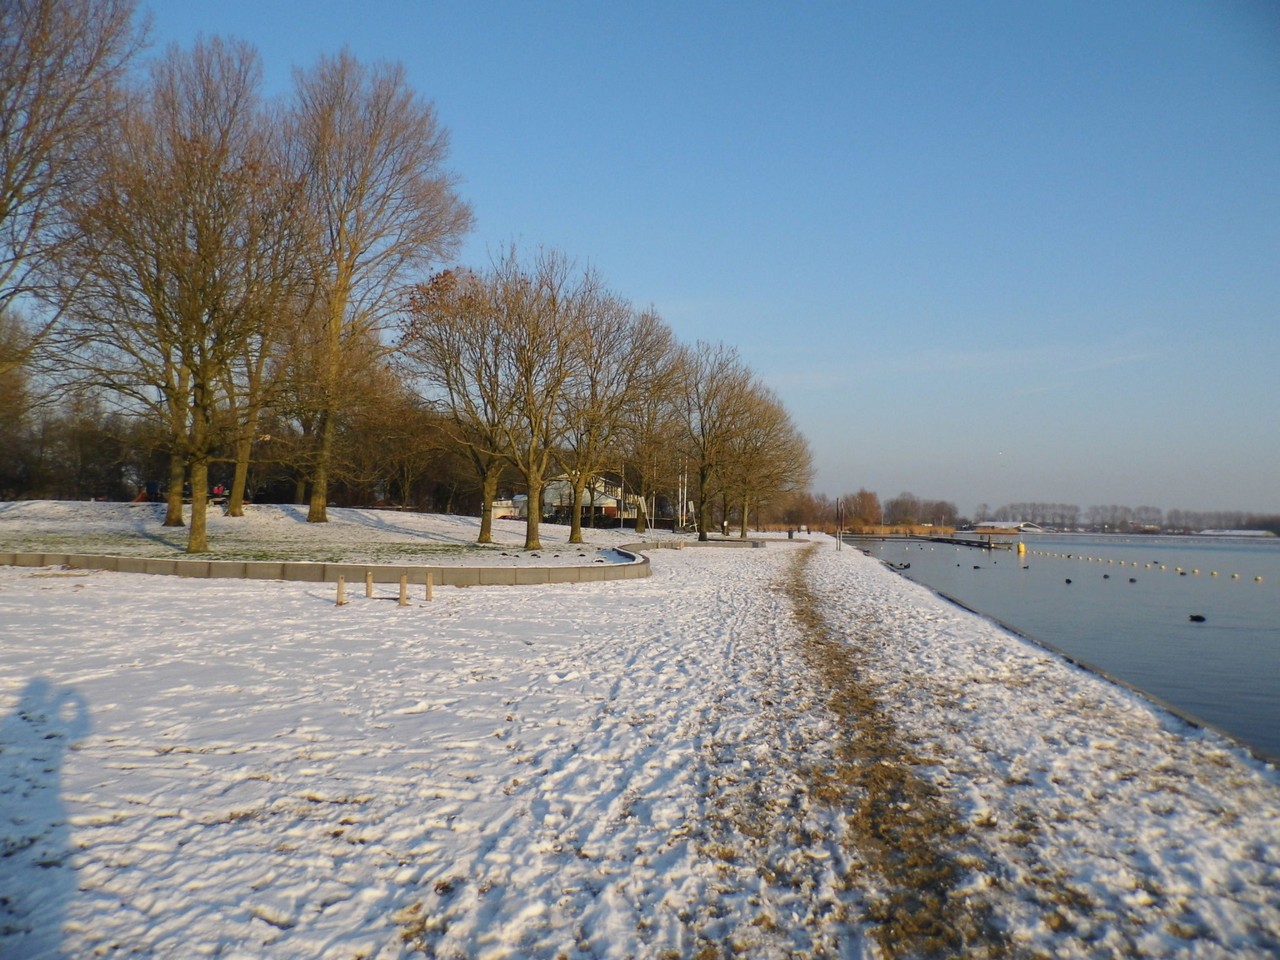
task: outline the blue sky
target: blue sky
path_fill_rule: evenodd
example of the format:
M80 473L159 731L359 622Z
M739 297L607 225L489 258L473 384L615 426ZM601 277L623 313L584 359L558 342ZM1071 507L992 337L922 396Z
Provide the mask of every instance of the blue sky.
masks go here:
M263 54L270 91L287 92L291 69L347 45L358 58L399 60L451 133L451 165L477 218L461 260L480 266L502 245L551 246L596 267L617 292L660 312L683 341L726 341L781 397L816 453L815 490L835 495L861 488L954 501L963 512L1013 501L1280 511L1280 65L1280 4L1265 0L1085 2L703 3L328 2L151 0L156 46L217 34L249 39Z

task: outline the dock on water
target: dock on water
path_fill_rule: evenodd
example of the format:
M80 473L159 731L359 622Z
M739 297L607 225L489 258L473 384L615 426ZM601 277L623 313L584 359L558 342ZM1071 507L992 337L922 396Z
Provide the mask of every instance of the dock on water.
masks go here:
M976 533L965 536L949 536L913 535L910 539L949 544L990 550L995 549L1011 549L1020 532L1015 530L1010 532L997 531Z

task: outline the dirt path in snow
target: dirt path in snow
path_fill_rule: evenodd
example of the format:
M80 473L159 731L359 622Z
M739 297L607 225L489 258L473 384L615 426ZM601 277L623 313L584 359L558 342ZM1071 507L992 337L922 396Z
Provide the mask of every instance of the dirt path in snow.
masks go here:
M845 842L852 857L846 882L850 887L867 885L866 869L878 879L866 901L874 937L887 957L934 956L1007 957L1009 945L989 923L989 909L975 898L959 895L966 867L962 863L964 826L933 785L916 774L913 768L922 762L898 731L861 663L869 651L857 642L872 627L865 623L847 624L839 631L827 620L820 597L810 588L806 570L814 548L795 555L786 586L796 618L802 627L801 654L827 696L827 706L841 721L831 767L808 770L814 796L845 812Z

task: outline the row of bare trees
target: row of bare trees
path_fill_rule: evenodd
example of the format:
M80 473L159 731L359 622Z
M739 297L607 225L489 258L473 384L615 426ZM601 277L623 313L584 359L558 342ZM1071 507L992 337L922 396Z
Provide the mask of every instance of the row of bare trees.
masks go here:
M38 358L48 379L110 396L125 409L166 425L170 462L168 524L181 524L183 480L204 491L214 449L233 437L238 459L229 508L239 513L251 447L264 409L288 405L310 442L310 520L324 520L338 410L380 354L379 331L410 274L452 255L471 218L443 167L447 143L431 106L413 94L399 65L365 66L344 52L295 73L293 98L278 104L261 100L261 61L250 45L215 38L164 53L139 83L124 69L142 41L128 0L20 0L4 6L4 118L9 205L0 210L4 231L4 314L37 305L47 319L5 366ZM206 548L204 498L195 497L191 514L191 550Z
M492 505L504 467L515 467L529 502L526 547L537 548L543 488L553 474L566 477L572 489L570 542L580 542L582 509L589 481L608 469L622 472L639 506L638 529L646 528L645 506L671 487L677 458L690 473L700 538L708 538L711 498L733 499L742 537L753 505L806 487L812 474L808 446L777 399L745 366L732 348L704 343L684 348L653 310L639 311L606 288L594 270L578 270L558 251L541 251L526 264L512 247L484 271L446 271L415 290L399 328L398 355L411 382L446 413L455 442L466 451L484 491L480 541L491 538Z
M379 325L396 305L396 291L411 271L452 253L471 216L441 169L445 142L430 107L413 96L399 67L365 67L344 53L295 76L295 99L286 106L264 106L258 98L261 70L256 53L245 44L200 40L191 51L172 50L152 68L149 84L129 96L113 136L99 144L78 192L66 202L67 221L56 258L62 318L49 334L53 357L82 384L106 389L168 425L171 442L169 523L180 523L183 472L194 490L206 490L209 460L221 434L231 431L238 449L229 511L240 512L250 448L264 407L287 398L310 441L310 520L324 521L338 412L361 372L377 359ZM191 514L191 550L206 548L204 499L195 497Z
M851 529L872 528L887 526L905 526L928 525L939 527L951 527L956 525L959 519L956 505L949 501L924 499L906 491L883 502L878 494L865 488L860 488L856 493L846 494L839 498L839 506L844 523ZM830 512L834 514L834 503Z
M205 496L211 464L234 461L227 512L240 515L251 465L268 443L295 468L311 522L323 522L337 468L408 477L423 470L422 444L403 434L410 424L449 441L467 459L483 491L482 539L489 538L497 482L514 469L530 497L528 545L537 547L540 491L551 475L565 474L580 500L591 476L612 465L629 471L632 488L652 492L670 478L674 450L689 465L702 535L706 537L710 498L736 502L744 534L749 508L809 482L809 450L777 400L726 346L681 347L653 311L638 311L560 254L543 252L524 264L512 248L484 271L452 270L424 279L453 256L472 219L446 167L447 138L430 105L413 93L399 65L364 65L345 52L295 71L291 96L274 103L262 99L259 54L248 44L214 38L164 52L141 78L129 70L145 39L132 0L14 0L3 5L0 53L4 144L0 214L0 373L27 392L32 376L76 394L81 410L102 402L158 435L168 463L166 524L183 524L183 487L193 491L189 551L207 549ZM382 444L350 442L359 429L379 431Z
M1075 504L1028 502L1017 502L1003 505L994 513L984 504L979 507L975 520L1004 519L1030 522L1060 530L1087 529L1093 531L1120 532L1157 532L1190 533L1206 529L1274 529L1277 525L1276 516L1245 511L1199 511L1176 509L1165 510L1148 504L1135 507L1114 504L1092 505L1083 510Z

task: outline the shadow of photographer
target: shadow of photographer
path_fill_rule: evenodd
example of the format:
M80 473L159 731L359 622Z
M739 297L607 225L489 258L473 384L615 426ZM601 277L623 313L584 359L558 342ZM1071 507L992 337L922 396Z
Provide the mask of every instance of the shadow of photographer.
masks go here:
M62 958L62 930L67 907L76 890L76 876L70 862L70 828L62 795L62 770L67 749L91 730L86 700L73 688L57 686L44 678L34 678L27 685L18 704L0 722L0 957Z

